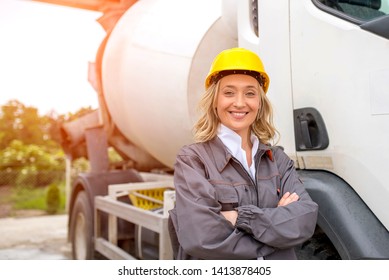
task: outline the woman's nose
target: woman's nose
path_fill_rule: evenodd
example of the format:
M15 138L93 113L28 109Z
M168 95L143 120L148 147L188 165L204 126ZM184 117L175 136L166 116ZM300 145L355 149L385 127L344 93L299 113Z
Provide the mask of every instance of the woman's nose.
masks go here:
M234 105L234 106L239 107L245 106L244 105L244 96L240 94L238 94L235 96Z

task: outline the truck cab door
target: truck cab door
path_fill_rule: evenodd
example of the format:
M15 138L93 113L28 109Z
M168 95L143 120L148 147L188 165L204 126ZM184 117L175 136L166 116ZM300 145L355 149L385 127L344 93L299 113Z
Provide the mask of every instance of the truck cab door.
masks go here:
M389 216L384 206L389 198L389 186L387 182L389 155L389 20L389 0L302 0L300 1L288 1L290 6L290 59L291 81L293 96L292 102L295 113L295 120L294 124L303 128L300 132L305 140L304 134L310 136L310 128L304 130L304 110L311 107L320 115L328 136L328 143L320 149L314 149L312 145L305 145L303 140L296 138L297 156L300 168L328 170L347 182L358 194L384 225L389 229ZM267 63L274 64L274 60Z

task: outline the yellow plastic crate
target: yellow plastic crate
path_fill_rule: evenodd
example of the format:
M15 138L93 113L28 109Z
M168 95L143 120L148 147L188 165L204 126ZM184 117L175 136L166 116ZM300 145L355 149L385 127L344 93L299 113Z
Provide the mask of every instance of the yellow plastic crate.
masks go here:
M151 210L163 207L163 203L164 191L166 190L173 189L169 187L164 187L162 188L151 189L145 190L139 190L130 192L129 195L131 202L135 207L138 207L147 210Z

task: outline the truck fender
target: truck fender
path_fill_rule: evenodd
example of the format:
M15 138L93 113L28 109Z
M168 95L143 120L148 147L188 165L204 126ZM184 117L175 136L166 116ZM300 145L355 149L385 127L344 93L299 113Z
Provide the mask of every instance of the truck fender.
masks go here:
M317 224L324 232L334 245L342 259L389 259L389 232L376 217L364 202L357 194L350 185L336 175L326 171L302 170L298 170L299 175L312 199L319 205L319 211Z

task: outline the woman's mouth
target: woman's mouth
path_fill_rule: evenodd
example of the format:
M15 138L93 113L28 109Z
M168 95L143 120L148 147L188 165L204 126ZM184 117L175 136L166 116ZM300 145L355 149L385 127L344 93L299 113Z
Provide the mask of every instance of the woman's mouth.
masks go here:
M245 117L247 113L248 112L230 112L230 114L231 114L233 118L237 119L241 119Z

